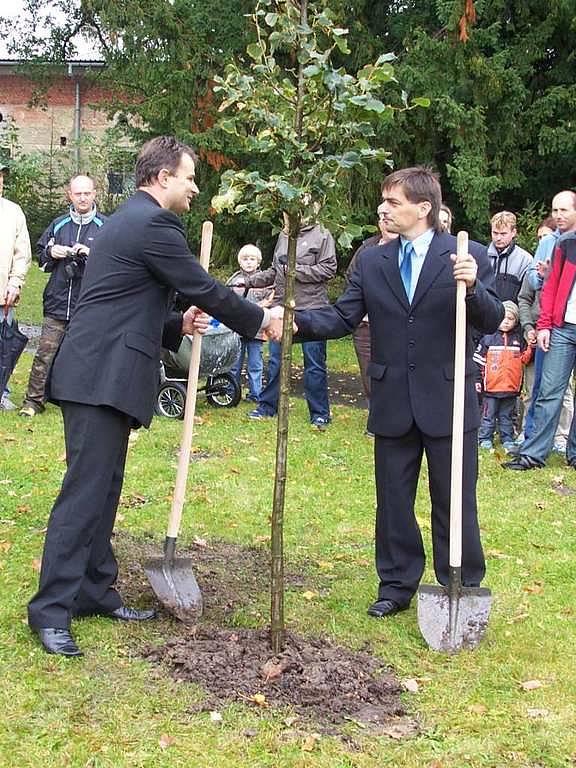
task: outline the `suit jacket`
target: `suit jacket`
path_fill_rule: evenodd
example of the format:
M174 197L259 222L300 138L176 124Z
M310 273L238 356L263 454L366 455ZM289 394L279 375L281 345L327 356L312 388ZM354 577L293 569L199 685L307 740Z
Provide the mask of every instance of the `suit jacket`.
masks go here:
M404 290L398 265L399 239L377 247L367 249L360 254L347 289L332 308L296 312L295 320L299 330L298 338L337 338L352 332L367 312L369 317L371 336L371 359L367 371L371 378L371 393L368 429L378 435L396 437L406 434L414 422L423 433L435 437L448 436L452 431L454 371L456 285L450 255L456 252L456 238L446 233L435 233L426 256L411 306ZM493 275L485 247L471 241L469 250L478 263L478 279L474 294L467 297L466 383L465 388L465 431L477 428L480 418L477 395L475 391L474 336L495 332L504 314L502 303L492 288Z
M94 242L87 265L78 302L52 369L49 391L52 401L64 400L86 404L110 406L131 416L135 423L150 426L158 378L163 331L172 336L177 335L174 319L165 326L170 302L176 288L194 303L243 336L255 336L263 320L263 309L241 298L206 273L189 250L179 218L172 212L161 207L153 197L139 190L111 216Z

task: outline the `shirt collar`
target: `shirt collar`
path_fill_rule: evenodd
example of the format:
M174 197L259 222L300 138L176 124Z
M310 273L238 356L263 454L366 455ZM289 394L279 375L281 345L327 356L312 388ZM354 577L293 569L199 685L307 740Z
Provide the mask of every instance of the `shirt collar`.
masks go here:
M423 233L411 241L415 254L420 257L425 256L427 253L435 233L434 228L429 228ZM406 242L410 242L402 236L400 237L401 245L401 251L403 253Z

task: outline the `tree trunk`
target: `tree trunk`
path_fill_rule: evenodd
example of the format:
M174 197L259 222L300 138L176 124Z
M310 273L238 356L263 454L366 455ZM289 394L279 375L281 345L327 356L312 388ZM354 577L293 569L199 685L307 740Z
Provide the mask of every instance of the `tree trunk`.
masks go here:
M297 214L288 214L288 259L285 286L279 398L277 422L277 440L275 478L271 527L271 623L270 638L272 650L275 654L280 653L283 647L285 630L284 611L284 573L283 524L287 468L290 384L292 352L292 334L295 305L294 294L297 242L301 224L301 216ZM302 131L304 78L301 63L298 69L298 92L295 116L295 127L299 137ZM307 0L301 0L300 9L300 19L303 26L307 19Z

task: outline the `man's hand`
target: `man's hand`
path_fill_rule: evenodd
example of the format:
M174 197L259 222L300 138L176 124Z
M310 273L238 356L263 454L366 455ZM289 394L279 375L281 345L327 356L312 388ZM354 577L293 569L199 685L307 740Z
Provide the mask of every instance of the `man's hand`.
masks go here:
M454 277L456 281L464 281L466 285L467 289L473 289L476 283L477 271L477 263L471 254L467 254L459 259L456 254L452 254L451 258L454 263L453 271Z
M269 324L262 329L267 339L273 341L280 341L282 336L284 309L281 305L268 310L270 319ZM299 330L293 321L293 332L295 333Z
M537 343L537 334L536 329L532 328L527 331L525 336L526 338L527 344L530 346L535 346Z
M538 331L537 337L538 345L544 352L548 352L550 344L550 329L543 329Z
M550 267L550 259L546 259L545 261L538 261L536 267L536 271L538 276L544 279L547 275Z
M192 306L183 314L181 335L190 335L197 331L203 335L206 331L209 324L210 316L197 307Z
M275 297L274 289L273 291L272 289L271 293L259 302L258 303L259 306L268 308L269 307L270 307Z
M57 259L65 259L71 254L72 250L70 247L61 245L53 245L51 248L51 254L52 258Z
M88 257L90 250L86 245L79 243L75 243L72 247L73 254L78 254L83 256Z
M9 284L7 287L6 293L4 297L4 303L5 307L10 307L14 306L18 302L20 295L20 288Z

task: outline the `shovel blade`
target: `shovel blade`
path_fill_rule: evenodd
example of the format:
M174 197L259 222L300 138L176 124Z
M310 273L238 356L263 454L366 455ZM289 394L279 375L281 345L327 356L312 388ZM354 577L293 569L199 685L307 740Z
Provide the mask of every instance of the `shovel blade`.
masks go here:
M186 623L194 623L201 617L203 610L202 596L192 568L192 560L185 558L175 558L171 560L164 558L157 558L149 561L144 565L144 569L155 595L165 607L179 619Z
M471 650L477 647L485 633L487 627L492 601L490 590L483 588L460 587L455 596L451 598L446 587L432 585L421 585L418 591L417 610L419 628L429 647L437 651L447 653L456 653L462 650Z

